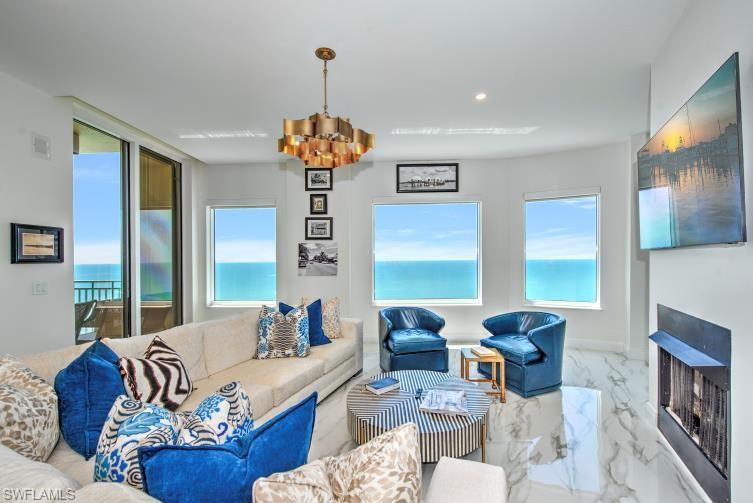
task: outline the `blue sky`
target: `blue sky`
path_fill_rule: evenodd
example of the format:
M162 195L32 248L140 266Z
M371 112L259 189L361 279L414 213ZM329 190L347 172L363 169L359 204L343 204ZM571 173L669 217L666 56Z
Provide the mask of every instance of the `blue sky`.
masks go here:
M477 251L478 205L474 203L455 203L453 204L394 204L376 205L374 211L375 259L379 261L466 260L477 260Z
M276 208L217 208L215 212L215 262L223 263L234 262L275 262L276 258L275 236L276 232Z
M597 196L532 201L526 202L526 260L596 259L597 233L596 222L597 208Z
M115 264L120 262L121 210L120 187L120 153L98 153L96 154L82 154L74 156L74 241L75 245L74 262L78 264Z

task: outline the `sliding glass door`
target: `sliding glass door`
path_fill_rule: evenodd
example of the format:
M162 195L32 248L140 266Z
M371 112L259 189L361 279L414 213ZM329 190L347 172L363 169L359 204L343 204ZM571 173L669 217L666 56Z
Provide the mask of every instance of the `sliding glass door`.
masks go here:
M139 152L140 170L140 203L139 212L140 234L140 288L141 334L147 334L163 330L182 323L181 227L181 199L180 182L181 164L142 147Z
M73 230L74 265L75 341L81 343L103 337L117 338L130 336L129 243L128 239L129 183L128 143L84 123L73 121L74 145L73 170L74 217Z

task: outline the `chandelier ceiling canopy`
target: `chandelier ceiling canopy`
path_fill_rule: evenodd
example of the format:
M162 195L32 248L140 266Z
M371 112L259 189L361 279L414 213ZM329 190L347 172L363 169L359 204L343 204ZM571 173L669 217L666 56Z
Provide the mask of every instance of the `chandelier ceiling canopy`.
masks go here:
M306 165L316 167L333 168L358 162L361 156L369 150L374 147L375 139L374 135L352 126L348 118L330 117L328 112L327 89L327 63L335 58L335 53L331 48L322 47L315 50L315 55L323 61L324 99L323 113L315 113L307 119L283 119L283 137L278 140L278 151L293 156L299 157Z

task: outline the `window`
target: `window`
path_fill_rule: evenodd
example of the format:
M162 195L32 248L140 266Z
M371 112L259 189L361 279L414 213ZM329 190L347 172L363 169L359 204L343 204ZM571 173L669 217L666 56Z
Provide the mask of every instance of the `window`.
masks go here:
M74 121L73 192L74 223L73 230L74 267L75 337L76 344L104 337L117 338L130 336L130 314L128 208L129 177L128 144L122 140L81 122Z
M527 303L571 306L576 307L598 307L599 303L599 194L592 194L544 198L529 198L525 203L525 298Z
M373 255L373 298L376 303L404 302L408 300L428 304L480 303L480 233L479 229L480 213L480 203L454 203L374 204L373 211L374 250Z
M276 209L272 207L209 207L210 242L209 281L209 305L249 305L274 302L276 298Z

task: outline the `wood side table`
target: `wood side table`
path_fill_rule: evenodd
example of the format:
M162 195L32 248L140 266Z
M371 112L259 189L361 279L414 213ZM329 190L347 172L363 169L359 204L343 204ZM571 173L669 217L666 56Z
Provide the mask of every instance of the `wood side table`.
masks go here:
M493 356L482 357L473 353L470 348L461 348L460 374L462 378L470 382L491 382L491 390L485 392L493 396L499 396L500 402L506 403L505 390L505 361L503 356L499 351L494 348L490 348L497 354ZM491 378L470 378L470 362L483 363L491 363ZM497 372L499 375L499 385L497 382Z

